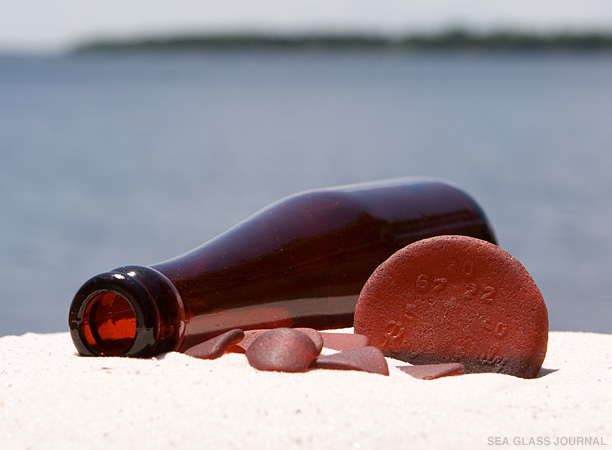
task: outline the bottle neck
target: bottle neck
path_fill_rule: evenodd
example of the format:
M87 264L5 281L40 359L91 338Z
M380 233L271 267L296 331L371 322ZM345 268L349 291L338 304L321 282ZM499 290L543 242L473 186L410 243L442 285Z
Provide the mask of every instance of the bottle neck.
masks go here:
M88 356L119 356L148 357L178 348L183 337L185 325L184 310L181 298L171 282L161 273L151 268L139 266L126 266L96 276L87 281L76 294L70 308L69 325L72 339L79 353Z

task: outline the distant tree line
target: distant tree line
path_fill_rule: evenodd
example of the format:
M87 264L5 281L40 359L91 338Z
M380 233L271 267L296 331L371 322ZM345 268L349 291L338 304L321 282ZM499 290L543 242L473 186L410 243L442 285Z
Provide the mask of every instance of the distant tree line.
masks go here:
M390 37L378 35L346 34L283 35L249 34L233 34L197 35L135 39L131 40L100 40L82 44L73 49L75 53L90 52L138 50L254 50L259 49L282 50L462 50L514 50L518 51L541 50L577 50L607 51L612 50L612 34L594 33L570 33L542 34L515 32L498 32L483 34L459 30L453 30L435 34L412 35L401 37Z

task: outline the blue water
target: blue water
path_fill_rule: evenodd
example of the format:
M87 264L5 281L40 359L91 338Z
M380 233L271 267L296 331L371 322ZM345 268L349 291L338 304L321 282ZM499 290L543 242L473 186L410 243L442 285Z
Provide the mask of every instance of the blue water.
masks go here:
M146 55L142 54L35 58L0 58L0 335L67 330L67 311L74 292L88 277L124 264L152 264L194 248L279 197L310 188L411 175L430 175L450 180L470 192L488 212L502 246L525 264L543 293L549 309L551 329L612 332L611 222L612 166L612 56L491 54L454 55L332 54L210 54Z

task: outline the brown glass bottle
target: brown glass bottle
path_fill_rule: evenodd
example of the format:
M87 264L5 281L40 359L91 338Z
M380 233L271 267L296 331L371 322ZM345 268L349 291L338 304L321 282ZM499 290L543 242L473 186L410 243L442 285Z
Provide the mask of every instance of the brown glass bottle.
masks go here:
M483 211L473 199L460 189L441 181L419 178L406 178L309 191L288 197L265 208L216 238L181 256L150 266L126 266L92 277L77 292L70 308L69 323L73 342L81 355L97 355L147 357L167 351L181 351L232 328L309 327L323 329L352 326L354 309L360 290L374 269L396 251L416 240L442 234L469 235L495 243L494 233Z

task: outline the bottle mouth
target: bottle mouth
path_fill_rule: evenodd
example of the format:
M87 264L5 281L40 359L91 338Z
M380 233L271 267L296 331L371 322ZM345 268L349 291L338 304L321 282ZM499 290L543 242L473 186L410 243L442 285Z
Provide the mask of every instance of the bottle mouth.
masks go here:
M170 283L162 274L149 268L136 266L128 266L95 276L86 282L75 295L69 312L69 326L72 339L79 353L85 356L116 356L149 357L161 352L171 350L181 341L184 328L182 302Z
M136 314L129 301L120 294L108 291L104 291L93 295L86 303L82 323L83 335L88 345L104 356L116 356L126 354L132 347L136 338L137 328L137 319Z

